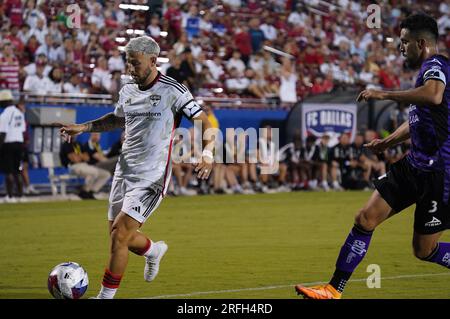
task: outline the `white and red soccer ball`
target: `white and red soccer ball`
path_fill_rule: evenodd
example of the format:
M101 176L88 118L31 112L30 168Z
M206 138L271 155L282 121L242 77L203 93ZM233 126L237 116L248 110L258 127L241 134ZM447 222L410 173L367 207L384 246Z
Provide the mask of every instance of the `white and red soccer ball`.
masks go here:
M48 277L48 289L52 296L57 299L80 299L85 293L88 287L88 276L86 271L78 263L72 262L67 262L59 264L53 268Z

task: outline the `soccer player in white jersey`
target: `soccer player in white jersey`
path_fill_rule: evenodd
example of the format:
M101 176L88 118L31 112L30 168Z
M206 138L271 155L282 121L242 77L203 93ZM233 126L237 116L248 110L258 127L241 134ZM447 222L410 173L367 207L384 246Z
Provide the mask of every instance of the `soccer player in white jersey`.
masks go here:
M170 78L159 73L156 67L156 61L160 50L158 44L148 35L131 39L125 48L128 70L135 83L125 84L119 93L119 99L113 112L93 121L81 124L62 125L61 134L67 138L85 132L100 132L125 127L125 138L114 176L110 195L108 216L111 240L110 261L105 271L101 289L97 298L102 299L109 299L114 297L126 268L129 251L146 258L144 274L145 281L153 281L159 270L159 264L168 247L163 241L153 242L138 230L141 226L159 205L165 194L171 177L171 153L174 130L180 122L182 116L201 121L203 132L211 126L206 115L185 86ZM199 179L207 179L211 173L214 143L203 141L204 147L202 158L194 167Z

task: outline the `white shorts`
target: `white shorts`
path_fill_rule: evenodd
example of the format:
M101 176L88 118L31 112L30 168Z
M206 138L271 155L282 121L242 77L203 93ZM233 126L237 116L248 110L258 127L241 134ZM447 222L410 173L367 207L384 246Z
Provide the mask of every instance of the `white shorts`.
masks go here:
M126 214L142 224L146 221L149 216L155 211L163 199L162 192L153 190L152 188L146 187L139 187L134 183L120 177L114 176L111 189L109 201L108 220L113 221L118 215L122 211Z

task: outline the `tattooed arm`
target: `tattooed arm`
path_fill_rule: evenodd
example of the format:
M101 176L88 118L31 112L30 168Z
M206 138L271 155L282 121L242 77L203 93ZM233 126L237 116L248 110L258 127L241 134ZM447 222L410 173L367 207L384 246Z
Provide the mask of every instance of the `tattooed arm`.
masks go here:
M119 117L114 115L114 113L109 113L98 119L82 124L86 126L85 132L100 132L113 130L117 128L124 128L125 124L125 118L123 117Z
M81 124L73 124L67 125L59 124L57 125L61 126L60 131L61 135L67 139L70 142L71 137L78 135L85 132L100 132L113 130L119 128L124 128L125 124L125 118L116 116L112 113L109 113L98 119Z

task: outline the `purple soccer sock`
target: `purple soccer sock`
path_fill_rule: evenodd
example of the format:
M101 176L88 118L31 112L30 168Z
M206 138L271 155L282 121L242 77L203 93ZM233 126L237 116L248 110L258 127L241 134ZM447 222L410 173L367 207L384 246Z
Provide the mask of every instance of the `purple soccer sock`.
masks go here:
M363 259L367 251L373 232L366 231L356 225L352 229L340 251L336 264L336 270L330 283L335 289L342 293L343 290L352 273Z
M424 260L431 262L436 263L450 269L450 243L439 242L434 250L429 257L428 257Z

